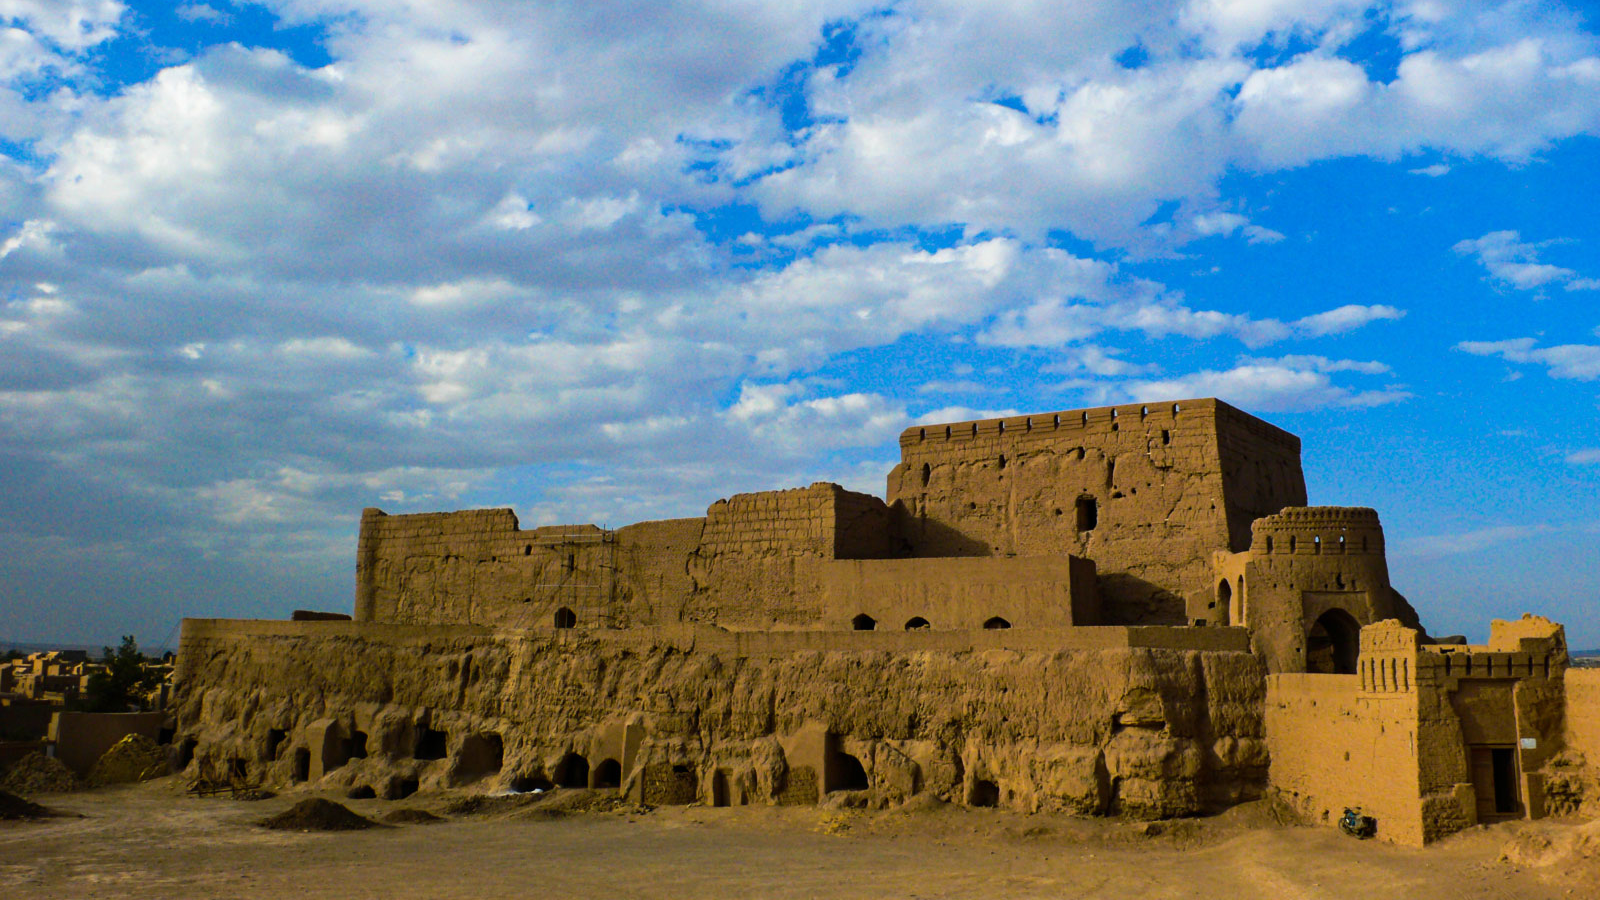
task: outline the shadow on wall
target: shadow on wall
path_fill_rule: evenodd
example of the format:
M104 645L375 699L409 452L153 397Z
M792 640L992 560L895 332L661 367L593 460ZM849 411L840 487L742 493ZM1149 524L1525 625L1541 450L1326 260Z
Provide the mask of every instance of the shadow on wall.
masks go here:
M1182 597L1160 586L1127 573L1100 574L1098 581L1101 598L1101 606L1108 618L1103 624L1114 625L1159 625L1182 626L1187 624L1186 605Z
M894 522L903 539L900 555L911 558L942 557L983 557L993 555L992 550L987 543L970 537L947 525L915 514L901 501L897 501L894 507L895 513Z

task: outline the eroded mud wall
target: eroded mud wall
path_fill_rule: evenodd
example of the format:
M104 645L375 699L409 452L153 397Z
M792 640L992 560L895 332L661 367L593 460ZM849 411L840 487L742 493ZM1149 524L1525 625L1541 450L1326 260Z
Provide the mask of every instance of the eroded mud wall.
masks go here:
M1032 632L735 634L690 628L516 636L463 627L364 626L357 623L250 623L189 620L184 626L177 705L182 742L194 752L193 773L238 768L278 788L304 778L331 787L370 783L382 793L477 781L489 787L593 780L608 760L625 788L657 801L812 802L831 788L863 789L878 803L925 791L963 803L1154 816L1193 814L1255 797L1265 785L1266 759L1262 730L1263 670L1238 629L1086 629Z
M1186 594L1209 588L1212 552L1248 548L1252 519L1307 502L1296 437L1212 399L1123 406L911 428L900 436L902 460L889 475L887 500L901 503L902 532L910 556L1077 555L1096 562L1106 614L1119 623L1183 624Z

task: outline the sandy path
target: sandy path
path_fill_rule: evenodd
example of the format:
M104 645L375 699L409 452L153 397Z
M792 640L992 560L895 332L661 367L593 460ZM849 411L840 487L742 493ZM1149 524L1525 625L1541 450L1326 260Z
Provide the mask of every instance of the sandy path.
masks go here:
M1348 839L1330 829L1286 828L1233 816L1171 824L1149 837L1134 823L950 809L911 816L895 813L837 813L811 808L672 808L643 813L589 813L551 820L467 816L443 824L332 834L270 832L252 825L305 795L252 803L181 797L167 780L132 788L42 798L51 806L83 815L37 823L0 823L0 898L340 898L628 897L893 898L1224 898L1228 900L1371 897L1468 899L1600 897L1600 868L1591 863L1525 871L1497 860L1512 829L1572 827L1541 823L1479 829L1422 851ZM394 806L380 801L342 801L373 817ZM420 798L409 806L439 806Z

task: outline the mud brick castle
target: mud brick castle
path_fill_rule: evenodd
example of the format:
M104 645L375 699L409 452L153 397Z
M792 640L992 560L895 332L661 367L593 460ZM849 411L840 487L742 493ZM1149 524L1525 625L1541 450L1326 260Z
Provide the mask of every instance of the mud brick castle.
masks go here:
M644 803L891 805L925 792L957 804L1152 817L1199 815L1274 792L1312 820L1333 821L1345 806L1363 806L1387 840L1418 844L1476 823L1577 808L1600 796L1589 759L1600 761L1600 677L1568 666L1562 627L1534 616L1494 624L1486 647L1428 635L1389 579L1381 521L1371 508L1308 506L1298 438L1217 400L1203 398L908 428L883 499L827 484L718 499L702 517L638 523L614 530L579 524L523 530L510 509L391 516L372 508L362 513L353 618L304 621L185 620L177 689L182 760L276 785L369 786L386 798L459 785L616 789Z

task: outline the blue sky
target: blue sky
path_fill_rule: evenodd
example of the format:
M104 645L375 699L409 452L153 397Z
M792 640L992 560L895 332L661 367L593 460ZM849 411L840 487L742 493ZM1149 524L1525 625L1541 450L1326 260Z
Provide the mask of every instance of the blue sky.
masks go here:
M1567 622L1573 645L1600 646L1600 215L1600 37L1592 8L1548 2L1241 0L1105 3L516 3L469 0L123 3L116 0L0 0L0 640L160 643L182 615L280 616L297 607L348 609L358 514L511 505L527 525L696 515L726 494L830 480L881 494L899 430L915 422L1214 394L1301 435L1312 503L1376 506L1388 531L1392 577L1435 632L1484 636L1489 618L1538 611Z

